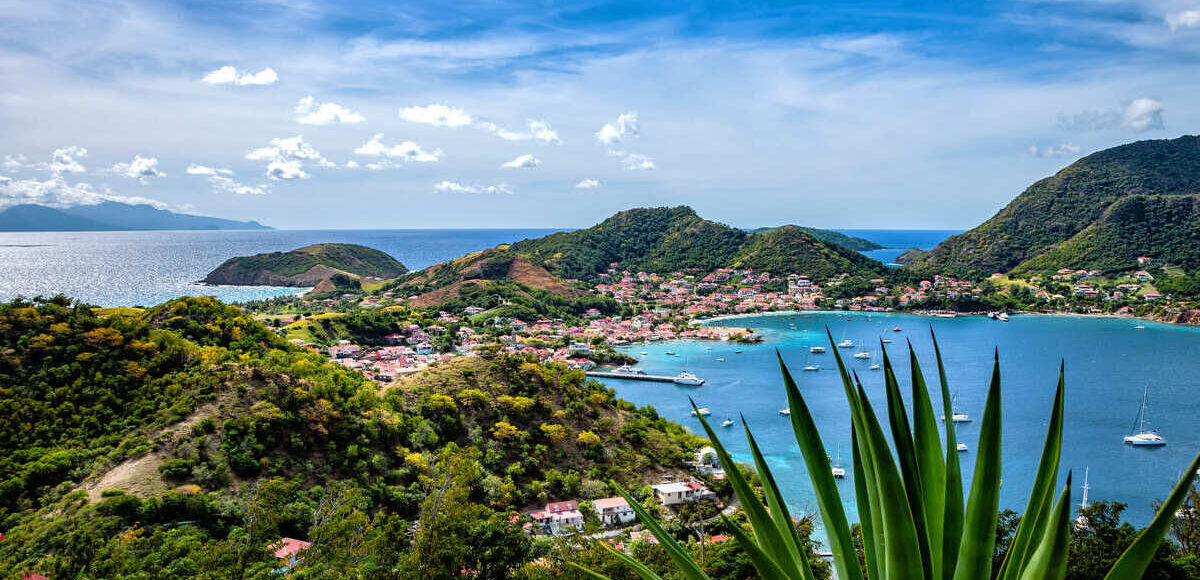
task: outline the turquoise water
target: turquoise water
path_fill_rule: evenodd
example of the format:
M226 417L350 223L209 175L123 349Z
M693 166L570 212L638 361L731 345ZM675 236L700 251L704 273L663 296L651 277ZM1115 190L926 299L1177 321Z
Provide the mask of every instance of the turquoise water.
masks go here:
M827 324L837 342L847 338L866 345L879 361L879 337L885 335L896 341L886 346L890 356L903 362L897 370L904 391L909 383L905 339L912 339L928 381L936 385L936 370L928 327L936 329L952 389L958 391L958 411L968 413L974 422L958 425L959 441L968 443L970 451L960 454L965 478L970 478L994 347L1000 350L1003 384L1003 468L1002 507L1023 510L1043 441L1060 359L1066 362L1066 418L1062 475L1073 468L1080 483L1085 467L1090 468L1091 500L1106 499L1128 503L1127 519L1138 525L1150 521L1153 501L1165 497L1200 446L1200 329L1148 323L1139 331L1130 320L1057 316L1015 316L1007 323L980 318L935 319L903 315L808 313L735 319L724 324L758 327L767 339L763 344L745 345L693 342L633 346L628 350L650 374L674 374L684 367L708 381L700 388L626 380L605 381L624 399L654 406L660 414L700 432L699 422L690 415L689 396L712 411L711 419L738 461L751 461L739 426L721 430L720 421L743 413L765 452L792 507L816 513L815 499L788 420L777 413L787 404L774 357L777 347L789 365L816 418L830 456L841 446L841 465L849 467L849 415L832 353L810 356L807 346L826 343L823 330ZM1150 385L1149 417L1169 443L1160 449L1132 448L1121 443L1133 423L1145 386ZM839 349L850 368L858 371L877 410L884 410L882 371L869 370L870 362L849 357L856 349ZM854 518L852 473L839 484L848 513ZM800 371L811 362L823 366L819 372ZM899 326L902 332L884 331Z

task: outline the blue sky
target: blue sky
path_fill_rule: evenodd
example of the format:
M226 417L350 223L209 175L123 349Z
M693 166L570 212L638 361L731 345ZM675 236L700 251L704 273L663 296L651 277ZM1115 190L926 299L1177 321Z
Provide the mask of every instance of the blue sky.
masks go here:
M145 202L193 213L252 219L284 228L581 227L628 206L690 204L706 217L745 227L790 223L843 228L967 228L988 217L1032 182L1090 152L1127 142L1195 133L1199 124L1200 0L936 2L282 2L19 2L0 0L0 205L94 203L107 199Z

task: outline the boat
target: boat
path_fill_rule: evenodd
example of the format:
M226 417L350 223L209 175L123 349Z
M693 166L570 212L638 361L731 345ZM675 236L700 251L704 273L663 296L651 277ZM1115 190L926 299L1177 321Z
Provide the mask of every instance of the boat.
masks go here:
M968 451L968 447L966 443L958 443L957 446L957 451L960 452L964 452Z
M739 354L743 353L743 350L734 350L735 354Z
M778 411L779 415L785 416L789 416L790 414L790 408L783 408L785 409L781 409Z
M1132 430L1130 434L1124 437L1124 442L1134 446L1161 446L1166 444L1165 439L1159 435L1156 429L1151 430L1147 428L1146 414L1148 394L1148 385L1144 392L1142 402Z
M691 416L707 416L711 415L711 411L706 407L700 407L700 408L691 412Z
M628 365L623 365L616 368L611 372L615 374L628 375L645 375L647 374L645 370L636 367L632 367Z
M726 428L730 427L734 425L734 422L731 418L727 418L727 419L723 421L721 426Z
M712 347L710 346L706 347L705 346L705 350L712 350Z
M1088 506L1088 493L1090 489L1088 478L1090 470L1090 467L1085 467L1085 479L1082 488L1082 498L1079 509L1081 513L1075 520L1076 529L1081 530L1088 528L1088 520L1082 513Z
M812 372L821 370L820 369L820 365L810 364L802 368L803 371L807 371Z
M890 344L894 342L892 339L882 338L881 341L881 343L886 344Z
M640 354L644 356L648 354L646 351L641 351L641 353Z
M704 384L704 380L685 370L680 372L677 376L672 379L672 382L679 385L692 386L699 386Z
M1145 326L1143 325L1138 324L1133 326L1134 329L1139 329L1137 330L1145 329Z
M723 358L716 358L715 361L718 362L723 362L726 360Z
M1008 322L1009 320L1009 315L1006 313L1002 312L998 314L997 315L997 319L1004 322Z
M871 359L871 354L867 351L861 351L853 355L853 358L860 359Z
M900 332L902 331L900 327L896 326L898 327L894 327L893 330L895 332Z
M826 352L825 348L821 346L813 346L809 348L810 353L817 354L821 354Z
M957 393L952 397L951 412L951 423L967 423L971 422L969 414L957 411ZM946 417L943 414L941 418L944 422Z
M842 479L846 476L846 471L840 464L840 444L837 450L837 461L833 463L833 465L831 468L831 473L835 479Z
M666 351L665 350L664 355L670 356L674 356L677 354L673 351Z
M853 341L854 340L846 339L836 345L840 348L850 348L856 345Z
M881 367L881 365L877 363L870 365L870 370L879 370Z

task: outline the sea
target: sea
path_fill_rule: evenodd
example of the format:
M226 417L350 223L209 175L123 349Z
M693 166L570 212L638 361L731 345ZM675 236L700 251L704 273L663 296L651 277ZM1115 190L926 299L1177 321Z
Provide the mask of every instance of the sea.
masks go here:
M1036 466L1060 360L1066 364L1067 408L1062 471L1074 470L1078 483L1087 469L1092 500L1107 499L1128 503L1127 520L1139 525L1150 521L1153 501L1164 498L1200 444L1200 329L1149 323L1139 330L1131 320L1091 317L1017 315L1007 323L980 318L939 319L893 314L810 313L794 315L765 315L713 323L755 327L767 338L763 344L742 346L694 342L636 346L629 350L651 374L674 374L685 368L707 380L699 389L627 380L607 381L624 399L653 406L663 415L699 432L698 421L689 415L688 397L711 409L714 423L744 415L765 450L788 499L797 510L815 510L815 500L788 422L777 413L786 403L774 357L777 348L791 366L819 422L829 455L849 466L849 415L831 355L810 355L806 347L823 342L826 327L836 340L853 339L879 361L881 335L895 340L887 346L890 354L902 358L905 341L911 339L931 381L935 377L928 329L936 329L960 409L975 421L957 425L959 438L971 448L961 456L965 478L970 476L992 354L998 347L1003 366L1004 404L1004 464L1002 506L1022 510ZM0 233L0 300L61 293L97 306L153 305L181 295L213 295L230 303L297 293L297 288L207 286L196 282L229 257L292 249L319 242L357 243L382 250L416 270L466 253L558 231L545 229L405 230ZM845 230L890 248L867 254L886 262L909 247L928 249L956 231L900 230ZM1129 432L1147 386L1149 390L1148 418L1169 442L1164 448L1128 448L1120 439ZM882 377L865 362L849 358L849 364L860 373L871 396L880 398ZM738 459L748 461L745 442L737 428L720 429ZM848 501L854 483L848 478L839 484ZM815 373L799 370L810 363L823 367ZM899 365L900 378L907 383L907 365ZM855 517L852 501L845 508Z

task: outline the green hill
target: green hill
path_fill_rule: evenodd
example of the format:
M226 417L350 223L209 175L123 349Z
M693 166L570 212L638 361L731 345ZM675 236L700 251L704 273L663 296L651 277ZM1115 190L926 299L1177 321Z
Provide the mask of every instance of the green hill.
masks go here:
M853 250L861 252L883 249L882 245L864 238L848 235L837 231L803 226L791 225L785 227L795 227L821 240ZM785 226L759 228L752 231L754 233L765 233Z
M802 273L817 279L829 278L842 273L879 273L882 269L878 262L840 244L823 242L804 229L794 226L785 226L765 232L751 235L743 245L732 263L735 267L780 273L793 272Z
M234 285L317 286L339 274L356 279L366 277L385 279L395 278L408 271L404 266L386 253L362 245L325 243L312 245L287 252L276 252L231 258L207 275L203 282L211 284Z
M1175 139L1137 142L1094 153L1075 162L1053 176L1036 182L989 220L972 230L950 238L907 266L973 277L1009 271L1029 261L1021 270L1069 268L1125 269L1133 267L1130 257L1145 254L1166 262L1187 262L1195 253L1195 214L1185 210L1187 202L1167 202L1150 199L1154 197L1200 194L1200 136L1186 136ZM1144 202L1125 206L1114 205L1135 197L1145 197ZM1193 220L1180 225L1167 219ZM1143 242L1154 239L1154 245Z
M614 495L613 480L644 496L645 485L686 473L685 461L702 441L654 412L617 399L612 391L561 364L542 365L518 356L468 357L445 362L383 388L317 354L289 345L236 308L209 298L182 298L147 310L129 309L101 313L63 298L0 305L0 465L0 579L35 571L52 578L275 578L271 545L282 536L306 539L321 547L307 556L305 578L433 578L420 570L428 563L444 577L464 567L491 570L487 578L509 578L523 565L540 556L510 516L527 507L570 498L590 499ZM363 566L361 574L340 574L334 566Z

